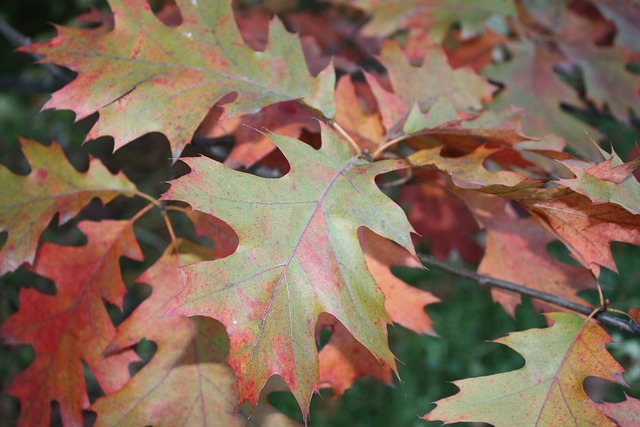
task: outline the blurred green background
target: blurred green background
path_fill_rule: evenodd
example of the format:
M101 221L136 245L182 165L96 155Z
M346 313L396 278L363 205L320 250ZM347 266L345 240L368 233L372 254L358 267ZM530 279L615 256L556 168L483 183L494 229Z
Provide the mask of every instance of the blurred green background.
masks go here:
M415 426L438 425L418 419L433 407L431 402L455 393L457 389L449 382L464 378L508 371L522 367L523 358L503 346L487 342L513 331L545 326L545 320L534 313L528 300L518 310L517 320L507 315L501 307L492 301L489 292L470 281L459 279L434 269L428 271L405 269L396 270L397 275L408 282L441 298L444 302L426 307L439 337L420 336L399 326L390 328L390 344L399 361L400 382L396 379L394 387L389 387L369 378L360 380L338 400L333 400L327 389L313 399L309 424L313 426ZM19 151L17 137L28 137L44 143L54 140L61 144L76 167L86 167L88 153L105 160L112 171L123 169L143 191L158 195L162 188L158 183L171 179L176 172L170 168L168 144L162 135L151 135L126 146L111 157L112 143L108 138L101 138L81 146L84 136L96 118L92 117L74 123L74 114L67 111L38 111L47 98L46 92L60 88L61 80L46 67L35 64L27 54L13 52L15 47L6 36L0 38L0 163L17 173L25 173L29 170ZM0 4L0 19L33 40L46 40L55 33L50 23L70 24L71 18L94 7L107 7L103 0L10 0ZM604 271L601 285L614 307L624 310L640 305L640 248L624 244L613 244L613 253L621 274ZM166 241L162 221L157 214L149 214L136 230L147 259L144 263L124 262L125 279L130 291L125 308L125 316L146 295L143 287L133 284L137 275L160 255ZM3 393L0 399L0 427L15 425L19 403L5 392L14 374L27 367L34 355L29 346L10 346L4 343L0 347L0 382ZM618 123L603 111L576 111L572 114L600 130L623 158L633 149L638 138L637 128ZM0 277L0 322L17 310L20 287L34 287L51 293L53 284L22 270ZM640 398L640 340L617 331L610 331L616 344L610 346L611 351L627 369L626 379L636 391L629 394ZM91 205L82 216L121 215L128 217L140 207L132 203L117 200L106 208ZM61 227L51 226L44 239L61 242L81 242L82 238L72 224ZM275 406L294 417L300 417L295 399L287 392L271 395L270 400ZM561 260L572 262L564 249L558 244L550 246L550 251ZM149 358L153 352L153 345L143 344L138 349L143 358ZM88 377L92 401L101 393ZM611 388L609 397L622 399L620 390ZM597 303L596 292L587 292L584 296ZM114 322L123 316L120 312L112 310ZM186 224L182 233L190 233Z

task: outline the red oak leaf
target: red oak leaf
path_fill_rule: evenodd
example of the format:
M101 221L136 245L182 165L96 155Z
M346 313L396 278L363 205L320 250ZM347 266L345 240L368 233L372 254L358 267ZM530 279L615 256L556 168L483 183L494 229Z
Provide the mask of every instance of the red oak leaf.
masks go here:
M125 289L119 266L120 258L124 256L141 261L142 255L135 239L131 221L106 221L99 222L82 222L77 226L87 235L88 243L82 247L65 247L45 242L39 249L33 271L51 279L56 283L56 293L53 297L29 288L21 292L20 310L2 326L2 335L12 343L27 343L34 346L35 361L12 381L9 392L21 400L20 426L34 426L49 425L52 400L58 401L63 424L70 426L83 426L82 410L89 407L83 373L83 361L87 365L106 394L120 388L129 379L128 364L138 358L133 352L127 351L108 358L104 358L104 352L115 335L115 330L104 305L104 300L121 308Z
M149 269L137 280L152 286L152 294L118 327L117 334L110 347L111 352L129 347L144 337L158 344L158 349L152 360L121 389L97 400L90 408L97 413L96 427L116 426L149 425L168 427L182 425L207 427L212 426L247 426L256 424L275 427L284 426L294 426L299 424L274 410L265 400L253 413L249 413L243 408L237 411L235 377L231 368L224 363L228 350L229 342L223 327L220 323L207 318L195 317L190 319L180 316L165 316L175 297L184 286L184 275L180 268L181 264L202 261L200 248L188 242L180 242L180 257L176 256L171 248Z
M176 27L168 25L154 16L148 3L135 0L110 0L110 5L115 17L115 25L112 31L57 27L58 35L47 42L31 44L24 50L44 55L45 61L59 64L78 72L77 79L53 95L43 108L72 109L80 119L98 111L101 117L86 138L91 139L104 135L114 136L115 150L148 132L163 132L171 143L173 156L177 158L211 108L220 100L230 95L234 99L225 104L225 119L256 111L267 105L287 100L304 99L305 103L329 117L333 115L334 107L331 95L335 78L333 69L328 68L317 77L312 77L307 69L298 38L286 31L277 18L270 23L270 42L264 51L255 51L244 43L233 16L231 2L224 0L201 2L182 0L176 1L183 21Z
M364 226L413 252L410 234L412 230L402 210L382 193L374 183L375 176L407 167L401 160L388 160L372 163L350 154L348 145L327 127L323 127L322 149L317 150L295 139L272 134L271 138L291 164L291 171L280 179L267 179L235 171L207 158L187 159L192 172L174 181L170 190L162 198L185 201L195 209L218 217L229 224L237 233L240 241L236 252L229 257L186 267L188 285L178 298L175 312L186 315L202 315L218 319L224 323L230 336L231 347L228 361L236 373L241 401L256 403L261 389L270 375L279 374L292 391L306 417L312 392L318 389L318 366L314 335L316 319L323 311L332 314L377 358L395 369L395 362L386 342L386 325L390 321L384 309L383 297L368 269L357 235L358 228Z

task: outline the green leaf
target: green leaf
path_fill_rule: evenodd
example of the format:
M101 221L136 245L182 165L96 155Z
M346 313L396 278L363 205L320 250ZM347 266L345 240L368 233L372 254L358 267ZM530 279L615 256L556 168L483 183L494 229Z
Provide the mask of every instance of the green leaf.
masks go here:
M365 30L368 35L387 36L398 30L413 26L420 28L425 26L430 39L437 43L441 43L454 24L460 24L463 32L472 34L482 31L487 20L493 15L516 16L516 11L512 0L487 0L480 2L473 2L466 0L398 0L394 1L376 0L356 0L351 3L373 14L373 19L368 24Z
M100 118L86 139L110 134L115 140L115 150L143 134L156 131L164 133L170 141L174 157L178 157L211 107L225 97L223 119L257 111L267 105L286 100L302 99L311 107L331 118L335 110L332 98L335 77L332 67L326 68L316 79L308 72L298 37L287 32L277 18L270 24L270 42L264 52L255 51L245 44L236 25L229 0L198 1L177 0L183 21L178 27L172 27L164 24L153 15L147 2L135 0L109 0L115 16L115 28L111 31L58 27L59 35L48 42L32 44L24 50L44 55L45 61L59 64L78 72L76 80L55 94L43 108L72 109L80 119L99 110Z
M377 358L395 369L395 361L387 345L386 330L389 318L384 309L384 297L368 269L357 235L358 228L364 226L381 236L391 239L414 254L410 233L412 229L402 210L378 189L373 180L377 175L407 167L402 160L388 160L372 163L351 155L347 144L328 128L323 127L321 149L317 151L298 140L273 134L269 136L290 162L291 171L280 179L267 179L235 171L207 158L185 159L192 172L172 182L172 187L162 199L186 201L195 209L218 217L229 224L238 234L239 245L235 253L226 258L184 267L187 274L187 287L178 299L174 312L190 316L202 315L218 319L225 325L230 336L231 347L228 363L236 370L240 401L248 400L255 406L261 388L271 375L280 375L296 397L306 418L311 394L318 389L318 359L314 335L315 324L320 313L326 312L334 316Z
M595 376L626 385L622 377L622 368L606 349L604 345L611 341L606 332L599 326L576 315L563 313L552 313L548 316L556 322L551 328L535 329L511 334L495 341L506 345L521 353L525 360L525 366L517 371L453 382L461 391L457 394L439 401L437 407L423 418L430 420L441 420L447 423L464 421L485 422L500 426L528 425L535 426L584 425L611 426L616 425L599 411L597 405L586 395L583 384L586 377Z
M30 140L21 139L24 154L31 166L32 172L26 176L16 175L4 167L0 168L0 231L8 231L7 241L0 251L0 274L14 270L25 262L33 264L38 239L56 213L60 213L59 222L64 223L72 218L96 196L105 204L119 195L133 196L137 188L121 173L113 175L97 159L91 160L88 171L84 173L79 172L69 164L60 146L54 143L47 147Z

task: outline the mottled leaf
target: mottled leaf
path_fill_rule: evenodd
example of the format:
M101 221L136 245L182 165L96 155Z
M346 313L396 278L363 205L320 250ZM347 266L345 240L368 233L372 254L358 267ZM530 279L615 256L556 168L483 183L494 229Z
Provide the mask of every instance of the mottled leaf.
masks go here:
M321 311L333 315L377 358L395 368L394 359L386 344L386 326L389 320L383 306L383 296L368 270L356 232L362 225L414 252L410 237L411 228L402 210L378 190L373 180L377 175L406 167L402 160L389 160L373 163L350 155L347 144L324 126L322 148L318 150L289 137L270 135L272 140L284 154L291 166L290 172L282 178L266 179L235 171L206 158L187 159L192 172L174 182L164 199L185 201L195 209L218 217L229 224L238 234L239 246L234 254L224 259L196 264L185 268L188 286L178 298L174 312L190 316L201 315L216 318L224 324L230 337L231 347L228 361L236 373L241 401L256 403L261 388L271 375L280 375L296 397L306 417L312 392L318 389L318 366L314 335L315 323Z
M517 201L531 213L542 225L546 227L562 241L581 264L597 273L598 265L606 267L617 272L617 268L613 259L609 243L617 241L640 245L640 216L632 214L620 206L610 203L594 205L587 197L564 188L541 188L530 189L503 195Z
M640 400L627 396L625 401L617 403L604 402L598 405L597 408L612 419L615 420L620 427L635 427L640 419Z
M187 318L180 316L166 317L165 313L172 303L175 296L184 287L184 276L180 269L180 264L194 262L202 260L190 250L195 246L181 245L182 256L178 257L169 248L159 260L137 280L152 286L152 294L118 328L117 335L111 346L111 352L133 345L142 338L154 341L158 348L151 361L121 389L98 400L90 408L97 413L96 426L175 426L179 425L198 426L247 426L251 425L278 426L298 425L263 402L251 416L242 410L235 412L237 395L234 372L224 362L228 349L228 340L223 325L213 320L201 317Z
M31 167L31 173L26 176L16 175L0 165L0 231L8 231L7 241L0 251L0 274L14 270L24 263L33 263L38 239L56 213L59 213L59 222L64 223L72 218L96 196L106 203L119 195L133 196L137 188L121 173L113 175L96 159L91 160L88 171L82 174L69 164L60 146L54 143L48 147L39 144L34 141L22 139L20 144Z
M599 8L604 16L614 21L617 27L616 41L616 45L623 45L636 51L639 51L638 42L640 38L640 28L637 23L640 22L640 6L636 0L599 0L593 4Z
M612 48L601 48L581 43L583 44L565 44L563 49L571 59L579 64L583 72L588 97L598 105L606 104L613 115L621 121L625 121L629 116L629 108L633 108L636 112L640 112L640 76L629 72L626 68L627 59L624 50Z
M409 156L409 161L416 166L433 166L450 175L453 181L458 187L466 189L481 189L488 192L498 192L507 191L507 187L513 187L524 181L526 177L520 173L504 170L491 171L485 167L484 163L488 157L500 149L489 149L484 146L480 146L471 153L461 157L450 158L440 155L443 147L439 146L432 149L419 151Z
M331 96L335 78L333 70L328 67L318 78L313 78L307 69L297 36L288 33L278 19L274 19L270 26L270 42L262 53L251 49L243 41L232 14L231 2L224 0L201 1L177 0L183 22L176 27L166 25L154 16L147 2L134 0L109 0L115 19L114 31L107 32L58 26L58 35L47 42L30 45L25 50L44 55L45 61L59 64L78 72L76 80L55 94L43 108L72 109L80 119L99 110L100 117L87 139L109 134L115 138L115 150L143 134L156 131L164 133L170 141L174 157L178 157L211 107L224 98L225 118L254 112L267 105L286 100L300 99L330 118L335 109Z
M465 421L486 422L498 426L528 425L543 426L580 425L614 426L585 392L583 383L586 377L595 376L623 384L622 368L606 349L604 345L611 341L606 332L594 323L572 314L553 313L548 315L555 323L552 327L544 329L533 329L522 332L513 333L495 341L508 346L521 353L525 360L525 366L515 371L478 378L461 380L453 383L460 389L458 394L437 402L438 406L424 417L428 420L441 420L449 423Z
M448 122L470 117L484 108L482 102L491 99L493 88L484 78L467 68L453 70L448 63L446 55L440 47L433 45L426 53L421 67L416 67L410 64L399 46L392 42L387 42L383 46L379 59L386 68L394 92L389 92L371 75L367 73L367 79L376 97L383 122L388 134L393 135L401 131L412 133L427 127L432 128Z
M392 321L416 332L434 334L431 320L425 312L424 307L439 300L429 293L408 285L391 273L391 266L422 268L421 264L407 252L394 243L371 232L362 227L359 231L359 237L370 272L385 295L385 308ZM332 331L331 337L319 355L320 383L332 386L334 399L341 396L358 378L369 375L374 377L386 384L392 384L392 371L389 365L376 359L368 350L351 335L347 329L331 316L322 313L315 330L326 328Z
M224 163L232 168L237 169L241 167L249 168L277 148L265 135L259 133L266 130L293 137L299 137L304 129L314 132L319 132L318 123L309 112L296 102L288 101L267 106L257 113L220 121L219 117L225 110L220 107L214 107L201 125L196 135L201 138L212 138L228 136L234 136L235 143Z
M412 22L420 22L432 41L437 43L442 42L444 37L454 24L460 24L463 32L473 34L481 31L489 18L493 15L515 16L515 6L511 0L490 0L479 2L471 2L464 0L399 0L395 1L373 0L356 0L351 3L371 13L373 17L365 30L367 34L381 36L389 35L396 31L410 27Z

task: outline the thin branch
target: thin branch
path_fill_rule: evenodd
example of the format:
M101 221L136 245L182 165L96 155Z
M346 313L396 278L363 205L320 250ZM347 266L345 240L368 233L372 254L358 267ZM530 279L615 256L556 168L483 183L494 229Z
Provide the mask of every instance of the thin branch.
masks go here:
M457 267L428 255L420 254L419 257L423 264L434 267L458 276L470 279L480 284L498 288L524 295L562 307L587 316L593 312L594 308L574 302L565 298L543 292L510 282L477 273L464 268ZM640 337L640 326L629 320L624 320L609 314L603 311L599 311L594 317L602 323L635 335Z

